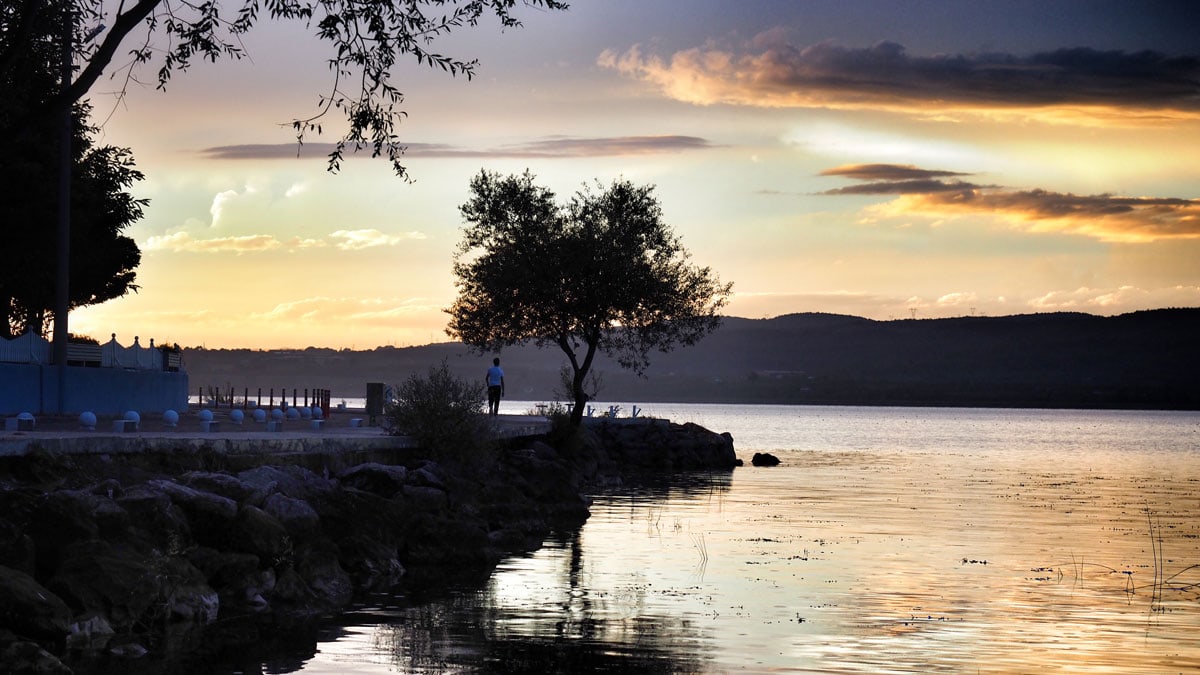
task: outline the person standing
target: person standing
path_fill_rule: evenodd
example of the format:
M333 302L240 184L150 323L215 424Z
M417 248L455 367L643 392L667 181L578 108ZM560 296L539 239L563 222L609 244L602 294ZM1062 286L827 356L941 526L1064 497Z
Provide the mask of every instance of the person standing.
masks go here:
M500 358L493 358L493 364L487 371L485 379L487 386L489 410L490 415L498 415L499 403L504 394L504 373L500 366Z

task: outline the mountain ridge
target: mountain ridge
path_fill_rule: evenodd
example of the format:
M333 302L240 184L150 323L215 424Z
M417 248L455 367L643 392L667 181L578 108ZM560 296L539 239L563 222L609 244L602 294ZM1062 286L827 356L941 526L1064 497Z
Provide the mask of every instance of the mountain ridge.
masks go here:
M936 319L876 320L839 314L797 313L766 319L726 317L719 329L693 346L652 355L645 379L621 369L609 358L597 358L596 368L602 378L597 403L654 401L751 403L1200 409L1200 308L1167 308L1107 317L1075 312ZM415 347L383 347L362 351L321 349L256 351L187 349L184 355L194 393L209 387L256 395L258 389L331 388L335 397L364 397L366 382L397 383L445 360L455 375L480 381L492 355L475 354L459 343L440 343ZM553 401L565 359L558 350L522 346L502 351L510 399Z

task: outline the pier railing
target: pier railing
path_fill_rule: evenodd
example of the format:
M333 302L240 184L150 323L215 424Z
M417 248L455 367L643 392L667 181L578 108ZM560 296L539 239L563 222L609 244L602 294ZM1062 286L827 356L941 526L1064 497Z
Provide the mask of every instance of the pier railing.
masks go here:
M327 414L330 410L331 390L323 388L291 388L289 398L289 389L285 387L278 388L255 388L243 387L240 391L230 385L223 388L210 386L198 388L198 401L201 406L215 408L234 408L251 409L257 407L269 408L280 407L302 407L320 406Z

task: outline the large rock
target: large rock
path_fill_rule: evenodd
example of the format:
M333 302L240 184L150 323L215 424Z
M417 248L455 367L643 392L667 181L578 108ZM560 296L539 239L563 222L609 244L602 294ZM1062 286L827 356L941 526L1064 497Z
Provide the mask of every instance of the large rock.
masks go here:
M37 551L36 566L38 576L44 578L53 573L66 558L65 550L77 542L97 539L101 530L92 513L93 505L92 500L75 491L56 491L43 495L28 516L26 532L34 542Z
M326 609L341 607L349 603L353 596L354 586L349 576L341 566L336 552L321 548L311 548L298 552L295 568L299 575Z
M30 574L0 565L0 629L8 629L35 638L51 640L62 639L68 632L72 612L61 598L40 584Z
M249 484L232 475L220 473L195 471L184 474L180 479L181 483L198 490L219 495L240 502L254 502L258 496L261 500L263 490L261 486Z
M13 635L0 635L0 663L3 667L3 672L9 675L70 675L73 671L58 658L34 642L20 639Z
M718 434L692 423L679 424L657 419L617 419L601 418L585 420L586 430L594 435L596 450L606 456L608 462L601 460L599 464L606 467L611 462L621 472L660 471L665 472L695 470L731 469L738 465L732 438L728 433Z
M285 466L261 466L238 473L238 479L267 493L278 492L290 497L311 502L315 498L326 496L336 488L336 483L325 477L319 476L303 467L287 465Z
M273 570L260 568L259 558L253 554L220 551L209 547L197 547L188 553L188 560L205 575L208 583L218 592L219 604L222 615L236 615L240 613L263 613L270 609L268 598L275 587L276 576Z
M409 473L404 466L387 465L375 463L367 463L354 466L339 474L338 478L342 485L373 493L383 497L393 497L405 484Z
M280 493L274 493L265 499L262 506L263 511L275 518L292 537L306 539L315 536L320 530L320 518L316 510L305 501L287 496Z
M146 485L137 485L127 489L116 501L129 515L133 529L142 533L143 537L160 550L169 555L179 554L188 549L194 543L188 518L183 509L172 501L171 497L162 491Z
M233 499L179 484L169 480L153 480L147 484L166 495L186 514L192 535L199 542L216 547L223 546L238 514L238 503Z
M284 526L275 518L261 509L251 505L242 505L232 527L228 532L227 546L232 550L254 554L269 565L275 565L292 554L292 540Z
M114 629L128 629L136 623L151 624L165 617L160 615L163 604L163 583L167 581L150 560L127 546L96 540L76 542L68 550L69 554L47 585L77 611L98 613L107 616Z

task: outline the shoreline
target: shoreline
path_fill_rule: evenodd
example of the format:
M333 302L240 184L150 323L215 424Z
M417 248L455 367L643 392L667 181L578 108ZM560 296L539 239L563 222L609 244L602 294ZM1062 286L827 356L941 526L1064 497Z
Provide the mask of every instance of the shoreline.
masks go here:
M507 438L486 466L460 461L432 461L416 448L392 448L390 458L379 453L292 451L271 447L264 431L246 443L260 445L260 453L225 452L212 434L163 434L174 451L62 453L41 448L35 437L45 432L25 432L26 453L0 456L0 587L14 602L0 616L0 652L9 664L54 664L87 672L99 662L134 657L179 664L230 620L277 624L343 611L362 593L460 576L488 575L503 556L537 549L553 529L578 527L588 518L589 490L620 485L624 476L696 470L730 471L737 461L731 438L691 424L678 425L662 420L587 423L581 439L554 448L545 436Z

